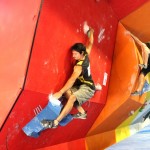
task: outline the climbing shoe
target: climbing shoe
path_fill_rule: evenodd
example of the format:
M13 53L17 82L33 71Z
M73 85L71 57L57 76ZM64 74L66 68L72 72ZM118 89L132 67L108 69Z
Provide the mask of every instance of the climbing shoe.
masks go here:
M136 91L130 94L133 96L137 96L141 94L141 92L140 91Z
M86 112L83 114L79 112L78 113L71 116L75 119L87 119L87 112Z
M57 128L59 126L54 124L54 120L42 120L41 123L44 128Z

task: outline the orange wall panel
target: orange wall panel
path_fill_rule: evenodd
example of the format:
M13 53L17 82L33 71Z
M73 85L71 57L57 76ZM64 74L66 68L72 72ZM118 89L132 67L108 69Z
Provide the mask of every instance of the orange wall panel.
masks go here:
M111 131L108 131L104 133L99 133L98 135L98 133L94 135L86 137L86 150L103 150L109 146L115 143L116 142L115 137L115 130Z
M92 135L97 133L115 129L118 125L126 119L131 110L135 110L141 106L144 101L144 97L143 96L142 100L130 98L130 95L135 83L138 76L139 70L138 65L138 61L137 52L136 54L137 49L133 40L130 36L126 34L126 30L119 22L114 54L111 75L107 100L107 102L104 108L96 121L89 132L88 135Z
M150 23L149 19L150 15L150 1L149 1L136 10L121 20L121 23L130 31L138 37L141 41L145 42L150 41Z

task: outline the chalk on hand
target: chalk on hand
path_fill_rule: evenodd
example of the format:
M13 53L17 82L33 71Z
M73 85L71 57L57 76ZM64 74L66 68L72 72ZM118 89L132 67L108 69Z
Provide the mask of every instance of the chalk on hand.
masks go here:
M83 30L84 34L87 34L90 28L87 23L87 21L85 21L83 26Z
M102 90L102 87L98 82L95 86L96 90Z
M59 100L52 96L52 94L49 94L48 98L52 105L55 106L59 106L61 103Z

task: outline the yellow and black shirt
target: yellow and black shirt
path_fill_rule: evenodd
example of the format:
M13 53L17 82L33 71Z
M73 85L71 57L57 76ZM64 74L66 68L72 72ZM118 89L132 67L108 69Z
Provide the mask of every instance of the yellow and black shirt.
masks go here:
M76 64L74 65L81 66L82 66L82 71L80 75L77 79L74 85L79 85L77 86L84 84L85 84L91 88L91 89L95 90L95 86L91 75L90 68L90 64L88 55L86 53L84 60L82 60L76 61Z

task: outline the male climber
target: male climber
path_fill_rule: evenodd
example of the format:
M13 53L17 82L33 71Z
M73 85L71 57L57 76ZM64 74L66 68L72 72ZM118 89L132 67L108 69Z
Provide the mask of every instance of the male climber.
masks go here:
M80 43L76 43L71 47L72 55L73 59L77 60L74 66L73 72L72 74L64 86L58 92L54 93L53 98L54 96L57 100L58 99L64 94L65 96L68 100L66 104L61 112L58 117L54 120L42 120L41 123L44 127L49 128L57 128L58 124L72 109L74 105L78 111L78 113L73 115L73 118L86 119L87 115L86 111L85 111L81 105L90 99L94 95L95 91L95 87L91 74L90 70L90 66L89 55L91 51L94 39L93 35L94 33L94 31L91 27L87 33L88 37L88 40L86 46L84 44Z
M145 81L145 77L150 71L150 42L143 43L143 42L138 39L138 38L128 31L128 34L131 35L131 36L140 47L141 47L142 53L143 64L139 64L139 66L141 69L138 80L138 86L136 90L132 93L130 94L133 96L140 95L144 85Z

